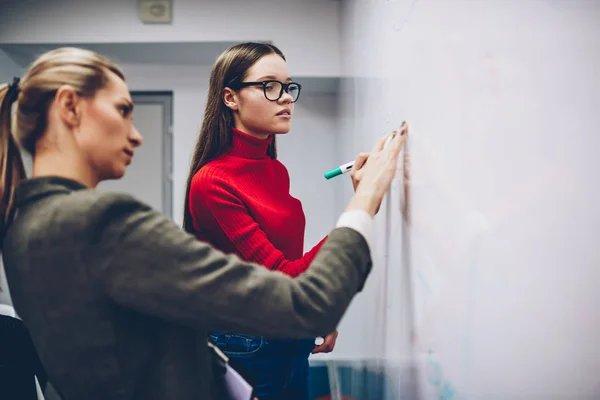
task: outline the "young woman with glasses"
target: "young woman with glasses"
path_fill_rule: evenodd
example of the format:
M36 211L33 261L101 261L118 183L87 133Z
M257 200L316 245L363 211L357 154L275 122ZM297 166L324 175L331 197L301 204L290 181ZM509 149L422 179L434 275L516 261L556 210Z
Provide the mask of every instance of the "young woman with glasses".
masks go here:
M200 240L208 242L226 253L234 253L246 260L258 263L269 269L295 277L303 273L309 266L325 240L325 238L304 254L305 217L301 202L290 194L290 181L287 169L276 157L276 135L289 133L295 104L303 87L290 78L285 57L274 45L250 42L234 46L224 52L217 60L212 69L207 103L202 127L197 142L188 178L184 214L184 228ZM329 352L333 349L337 335L335 331L326 336L322 345L316 346L314 337L303 340L288 340L250 336L240 332L213 332L209 337L254 383L257 396L262 399L306 399L308 387L308 358L311 353ZM358 162L364 164L366 156Z

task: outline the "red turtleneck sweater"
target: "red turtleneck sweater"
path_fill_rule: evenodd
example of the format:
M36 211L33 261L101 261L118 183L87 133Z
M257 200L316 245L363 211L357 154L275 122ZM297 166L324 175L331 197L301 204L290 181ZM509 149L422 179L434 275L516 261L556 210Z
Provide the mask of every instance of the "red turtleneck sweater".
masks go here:
M192 179L188 201L197 238L207 242L226 253L235 253L242 259L260 264L272 270L277 270L294 277L305 271L318 252L325 239L320 242L307 253L303 254L305 226L305 219L301 202L289 194L290 184L288 171L282 163L267 156L267 149L272 139L261 140L234 129L232 146L223 154L200 169Z

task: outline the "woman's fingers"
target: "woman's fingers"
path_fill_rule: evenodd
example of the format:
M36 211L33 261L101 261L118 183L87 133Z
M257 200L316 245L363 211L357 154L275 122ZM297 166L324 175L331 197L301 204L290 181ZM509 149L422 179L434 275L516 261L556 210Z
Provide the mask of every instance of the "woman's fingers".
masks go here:
M355 172L359 170L363 167L367 160L370 154L371 153L360 153L356 158L351 172Z

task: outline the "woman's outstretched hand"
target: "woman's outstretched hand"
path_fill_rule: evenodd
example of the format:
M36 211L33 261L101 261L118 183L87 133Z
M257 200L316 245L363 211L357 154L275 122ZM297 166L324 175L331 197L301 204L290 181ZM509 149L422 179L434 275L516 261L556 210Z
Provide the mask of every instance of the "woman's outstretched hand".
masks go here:
M378 140L373 149L370 153L360 153L356 159L351 172L351 176L355 192L355 195L348 205L347 210L356 209L363 209L373 216L378 212L382 200L385 194L389 189L392 181L396 173L398 158L408 133L408 125L404 122L400 129L392 133L392 139L386 147L385 143L389 136L387 135Z

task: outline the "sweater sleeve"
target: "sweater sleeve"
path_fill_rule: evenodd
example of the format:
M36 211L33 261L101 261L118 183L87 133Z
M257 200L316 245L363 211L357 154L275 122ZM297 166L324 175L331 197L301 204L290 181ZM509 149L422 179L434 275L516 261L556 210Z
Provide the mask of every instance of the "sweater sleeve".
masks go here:
M260 226L249 213L245 205L236 195L232 193L225 181L213 174L209 175L199 174L192 182L190 192L189 205L194 220L197 225L228 241L229 247L233 247L242 259L262 265L270 269L282 272L290 276L295 277L306 271L317 254L327 237L323 239L299 259L292 261L286 259L283 253L274 246Z

